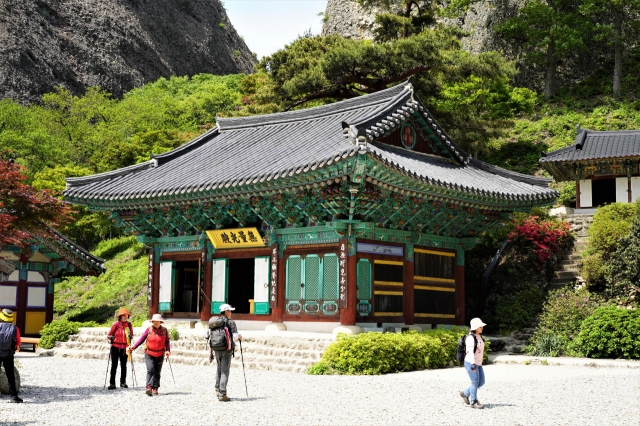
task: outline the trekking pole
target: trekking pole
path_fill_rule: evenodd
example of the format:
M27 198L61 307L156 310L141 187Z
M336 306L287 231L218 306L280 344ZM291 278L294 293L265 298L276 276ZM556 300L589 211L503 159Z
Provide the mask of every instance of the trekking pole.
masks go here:
M171 364L170 359L169 357L166 357L166 359L169 365L172 377L174 384L175 386L175 380L174 375L173 373Z
M132 379L134 389L136 386L137 388L137 378L135 372L133 358L131 353L128 355L130 356L132 371Z
M245 385L246 396L248 397L248 393L246 381L245 365L244 364L242 346L242 340L239 340L241 355L242 364L243 368L243 373Z
M108 361L107 368L105 375L105 381L103 386L103 390L106 386L106 383L108 375L109 367L110 363L110 359L111 351L109 351Z

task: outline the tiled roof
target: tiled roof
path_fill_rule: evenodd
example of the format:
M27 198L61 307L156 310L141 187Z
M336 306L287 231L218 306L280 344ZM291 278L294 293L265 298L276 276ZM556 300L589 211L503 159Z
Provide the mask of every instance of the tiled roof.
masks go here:
M556 192L547 188L549 180L517 174L474 160L451 140L419 101L414 98L412 85L406 83L373 94L314 108L260 116L239 118L219 118L217 127L179 148L165 154L154 156L150 161L114 171L86 177L67 179L66 199L90 205L105 200L148 200L164 196L194 194L219 188L239 187L245 184L268 181L323 167L347 157L366 152L402 172L439 185L488 194L504 199L550 199L556 196ZM420 114L456 161L430 155L425 155L375 142L377 138L391 129L396 129L413 114Z
M45 225L48 234L50 239L55 241L64 247L78 257L94 271L98 274L104 272L106 268L104 266L105 260L93 255L68 238L51 227ZM49 245L48 246L51 250L56 251L56 248ZM66 257L64 253L58 253L64 258ZM74 264L73 259L66 259L72 263ZM80 267L83 265L75 265ZM80 268L84 270L85 268Z
M640 130L614 131L595 131L579 128L574 144L568 147L547 153L539 160L541 163L548 162L560 162L603 159L629 157L640 157Z
M16 267L13 263L5 259L1 258L0 259L0 274L2 274L9 275L15 271Z

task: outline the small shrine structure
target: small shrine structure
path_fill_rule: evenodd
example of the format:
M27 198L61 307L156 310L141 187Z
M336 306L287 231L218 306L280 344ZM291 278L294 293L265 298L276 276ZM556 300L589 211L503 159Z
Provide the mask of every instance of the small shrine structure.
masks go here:
M573 145L558 150L543 154L539 161L542 167L551 174L556 181L576 181L576 213L592 213L598 207L614 202L631 203L640 198L640 130L618 131L595 131L579 128Z
M411 83L405 83L376 93L310 109L242 118L219 118L216 127L185 145L140 164L97 175L67 179L66 200L99 211L110 211L114 222L136 236L149 248L148 315L160 312L167 318L207 320L223 302L237 307L233 317L248 326L296 330L329 330L337 326L380 326L384 324L463 324L465 320L464 299L465 252L478 243L483 232L511 220L511 213L554 204L557 193L548 188L549 180L508 171L472 158L451 139L415 95Z
M0 246L0 309L8 308L14 311L14 322L19 328L22 336L37 337L44 325L52 321L55 284L59 283L62 277L78 275L98 275L104 271L104 260L92 255L57 231L43 224L44 232L40 235L32 235L26 247L8 245Z

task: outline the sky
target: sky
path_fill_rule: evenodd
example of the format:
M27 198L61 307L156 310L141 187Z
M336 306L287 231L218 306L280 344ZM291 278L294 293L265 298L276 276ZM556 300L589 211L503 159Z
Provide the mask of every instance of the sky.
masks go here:
M322 17L317 14L324 11L328 0L222 0L231 22L240 36L244 37L245 42L251 51L257 53L258 58L269 55L281 49L306 31L310 29L313 34L320 34L322 26Z

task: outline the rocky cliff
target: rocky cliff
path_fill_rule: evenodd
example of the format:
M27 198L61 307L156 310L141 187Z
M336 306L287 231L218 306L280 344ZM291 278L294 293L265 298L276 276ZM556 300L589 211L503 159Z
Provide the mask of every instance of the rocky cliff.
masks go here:
M199 73L225 74L251 72L255 59L230 22L220 0L0 0L0 99L8 97L23 102L37 101L43 93L52 92L57 85L80 95L87 86L99 86L118 96L129 90L161 77L192 75Z

